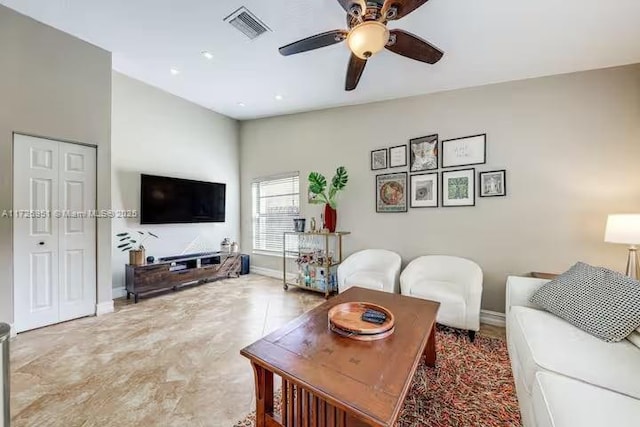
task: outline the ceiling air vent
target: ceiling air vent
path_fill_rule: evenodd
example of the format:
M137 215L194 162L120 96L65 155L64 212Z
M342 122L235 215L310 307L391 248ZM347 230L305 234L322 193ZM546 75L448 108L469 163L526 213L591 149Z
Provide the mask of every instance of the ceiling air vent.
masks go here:
M265 33L271 31L264 23L245 7L241 7L223 20L229 23L244 34L250 39L253 40Z

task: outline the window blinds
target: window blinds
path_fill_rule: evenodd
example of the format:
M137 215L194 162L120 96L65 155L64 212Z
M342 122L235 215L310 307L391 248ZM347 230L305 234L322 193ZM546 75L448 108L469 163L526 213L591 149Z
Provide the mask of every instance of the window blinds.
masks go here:
M300 211L299 172L256 179L252 182L253 229L253 251L260 251L281 253L283 249L283 233L287 231L294 231L294 219L299 217Z

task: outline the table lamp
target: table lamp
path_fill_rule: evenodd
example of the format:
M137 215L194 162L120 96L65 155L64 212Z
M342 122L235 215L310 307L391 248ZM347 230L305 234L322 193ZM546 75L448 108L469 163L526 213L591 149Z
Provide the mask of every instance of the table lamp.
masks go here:
M640 264L638 261L637 249L636 245L640 244L640 214L618 214L614 215L609 215L606 227L605 237L605 241L611 243L630 244L627 265L626 275L635 279L640 278Z

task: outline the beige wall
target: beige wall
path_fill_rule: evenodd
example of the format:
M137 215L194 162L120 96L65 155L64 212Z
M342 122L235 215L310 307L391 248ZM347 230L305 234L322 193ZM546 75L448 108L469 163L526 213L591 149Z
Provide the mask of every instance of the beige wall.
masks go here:
M111 204L110 149L111 57L110 53L17 13L0 5L0 209L12 209L12 133L17 132L96 145L98 149L98 209L109 209ZM12 223L10 219L0 219L0 321L13 322L12 244ZM98 224L98 302L111 301L111 224L109 220L101 220Z
M114 72L113 77L112 170L112 196L114 209L139 210L140 198L140 173L225 183L227 187L226 222L211 224L192 224L140 226L139 219L116 219L113 223L113 233L132 230L149 230L158 235L160 240L149 240L146 246L147 254L159 257L197 251L219 250L222 239L227 236L235 240L240 238L239 215L239 129L236 121L196 105L138 81ZM113 249L113 287L124 287L124 266L128 261L128 254L115 249L115 239Z
M450 254L469 258L481 264L485 275L483 308L503 312L506 275L537 271L561 272L579 260L623 270L626 257L626 248L602 242L607 213L640 211L640 66L631 66L501 84L392 101L244 122L241 127L242 243L244 251L251 249L251 178L280 172L300 170L303 183L301 190L306 193L306 175L314 169L331 176L338 165L345 165L350 173L350 183L339 204L339 229L354 232L346 240L348 253L365 248L387 248L399 252L405 264L421 254ZM509 196L505 198L478 199L476 207L425 209L412 209L402 214L376 214L374 192L375 172L370 171L370 150L408 143L408 139L436 133L443 139L488 133L488 164L476 166L478 172L507 168ZM253 255L253 266L279 270L281 261L277 258ZM307 204L302 195L304 216L320 218L320 207Z

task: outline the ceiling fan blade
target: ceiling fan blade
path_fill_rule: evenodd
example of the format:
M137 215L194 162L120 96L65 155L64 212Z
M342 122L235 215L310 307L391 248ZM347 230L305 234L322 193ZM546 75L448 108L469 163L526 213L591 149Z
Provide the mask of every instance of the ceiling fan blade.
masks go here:
M395 39L395 43L386 46L387 49L397 54L419 61L431 64L435 64L443 57L444 53L439 49L419 37L405 31L397 29L390 31L391 39Z
M367 60L361 59L352 53L349 63L347 73L345 89L347 91L352 91L357 87L367 62Z
M339 43L345 40L348 32L343 30L334 30L306 38L287 45L280 48L279 51L283 56L287 56L313 50Z
M361 6L361 10L362 12L366 11L366 1L364 0L337 0L346 12L350 12L351 9L354 4L358 4Z
M394 20L400 19L414 11L416 9L425 4L429 0L386 0L382 10L382 15L385 16L388 10L394 7L397 9L397 13L393 16L387 19Z

